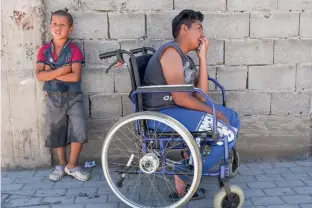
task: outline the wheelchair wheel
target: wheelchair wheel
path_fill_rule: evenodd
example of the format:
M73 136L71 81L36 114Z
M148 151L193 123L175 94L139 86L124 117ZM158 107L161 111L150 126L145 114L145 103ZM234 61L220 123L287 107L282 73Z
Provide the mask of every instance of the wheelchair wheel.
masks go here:
M240 159L239 154L235 147L234 146L231 150L229 157L230 161L229 170L229 178L234 178L238 173L240 165Z
M202 169L202 164L199 149L194 139L188 130L180 123L176 120L166 115L156 112L145 112L134 113L119 120L109 131L105 139L102 150L102 166L105 178L109 186L117 197L126 204L131 207L141 208L150 207L160 207L173 208L180 207L187 203L197 190L201 179ZM174 175L180 175L188 180L189 187L184 195L178 198L169 198L176 193ZM179 158L181 149L187 149L191 156L187 160Z
M220 189L217 193L214 198L213 207L216 208L242 208L245 200L244 194L241 188L235 185L231 185L229 186L231 193L227 194L224 187L220 188Z

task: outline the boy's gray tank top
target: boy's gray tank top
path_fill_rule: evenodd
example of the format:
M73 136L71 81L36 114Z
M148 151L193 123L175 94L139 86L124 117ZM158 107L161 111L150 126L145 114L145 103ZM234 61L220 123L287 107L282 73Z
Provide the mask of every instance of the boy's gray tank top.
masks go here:
M184 78L185 84L191 84L195 85L198 76L198 72L194 63L188 56L184 54L179 45L176 42L172 41L161 46L154 54L151 58L147 66L145 73L143 82L143 86L163 85L167 85L163 72L161 64L160 59L164 51L169 47L173 47L177 50L180 55L182 59L184 74ZM172 98L171 93L147 93L142 95L143 99L144 109L147 110L158 110L166 108L175 107L176 105Z

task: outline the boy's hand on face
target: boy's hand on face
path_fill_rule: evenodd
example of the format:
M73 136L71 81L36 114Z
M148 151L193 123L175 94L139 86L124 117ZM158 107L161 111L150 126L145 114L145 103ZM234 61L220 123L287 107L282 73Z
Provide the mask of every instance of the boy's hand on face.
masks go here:
M197 51L197 56L198 54L199 59L205 59L206 57L207 51L209 46L209 42L207 38L206 37L202 37L204 38L201 38L201 43L200 47Z

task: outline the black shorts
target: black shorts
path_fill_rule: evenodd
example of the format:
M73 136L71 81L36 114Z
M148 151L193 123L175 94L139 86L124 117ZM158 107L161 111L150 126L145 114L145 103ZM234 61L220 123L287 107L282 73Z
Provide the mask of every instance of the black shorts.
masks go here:
M83 143L87 142L87 123L84 108L83 101L83 97L82 93L70 92L65 93L55 92L48 92L46 98L45 131L45 146L51 148L65 147L68 143L69 144L73 142Z

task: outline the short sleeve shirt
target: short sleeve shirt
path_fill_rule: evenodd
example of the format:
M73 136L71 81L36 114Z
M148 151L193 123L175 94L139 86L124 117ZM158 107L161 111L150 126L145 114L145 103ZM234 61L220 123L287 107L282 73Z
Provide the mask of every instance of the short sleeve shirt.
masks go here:
M69 40L61 51L59 56L56 55L52 41L42 46L39 50L37 57L37 63L43 63L49 65L53 69L57 69L65 65L75 63L79 63L84 64L85 62L83 54L78 46L77 46ZM65 82L60 80L56 80L45 81L43 88L44 91L50 91L69 92L67 91L76 92L81 92L81 81L75 82Z

